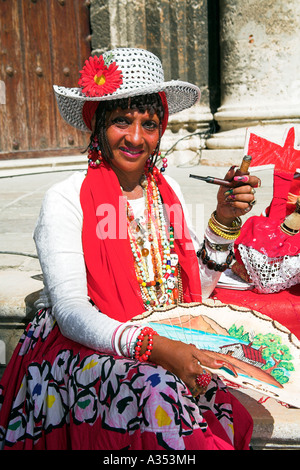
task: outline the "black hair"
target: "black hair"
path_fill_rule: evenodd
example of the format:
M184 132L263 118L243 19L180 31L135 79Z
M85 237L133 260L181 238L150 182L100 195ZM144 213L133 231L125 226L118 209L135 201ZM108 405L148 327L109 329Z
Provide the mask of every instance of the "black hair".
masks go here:
M160 124L159 140L153 156L153 163L154 165L157 158L159 150L162 131L162 122L164 114L164 108L159 94L155 93L156 94L143 95L126 98L103 101L99 104L95 114L96 118L95 129L91 136L91 143L96 135L99 141L99 145L103 158L109 160L113 158L112 152L109 145L106 132L106 127L107 113L119 108L124 109L131 109L138 110L141 114L148 110L150 115L157 114Z

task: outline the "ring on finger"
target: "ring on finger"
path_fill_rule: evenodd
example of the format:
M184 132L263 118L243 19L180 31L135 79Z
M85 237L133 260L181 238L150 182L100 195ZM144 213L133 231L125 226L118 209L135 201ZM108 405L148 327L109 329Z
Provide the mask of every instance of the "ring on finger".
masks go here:
M250 202L249 203L250 206L254 206L256 203L257 202L256 199L252 199L254 200Z
M253 196L256 192L254 188L251 189L251 193Z
M196 383L199 387L204 388L208 386L211 381L211 375L204 370L203 369L203 373L198 375L196 378Z

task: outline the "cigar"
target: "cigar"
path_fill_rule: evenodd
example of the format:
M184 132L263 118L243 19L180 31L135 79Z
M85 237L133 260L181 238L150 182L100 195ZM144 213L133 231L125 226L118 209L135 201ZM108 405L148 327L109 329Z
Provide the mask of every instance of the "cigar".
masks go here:
M245 155L243 158L241 165L238 171L239 174L247 174L248 172L249 167L251 163L252 157L249 155Z
M205 176L194 175L190 174L189 177L193 178L198 179L207 183L212 184L218 185L226 187L232 187L233 185L232 181L230 181L210 176L204 177ZM252 157L249 155L245 155L243 158L240 168L237 170L236 174L241 176L247 174L248 174L248 170L251 163Z

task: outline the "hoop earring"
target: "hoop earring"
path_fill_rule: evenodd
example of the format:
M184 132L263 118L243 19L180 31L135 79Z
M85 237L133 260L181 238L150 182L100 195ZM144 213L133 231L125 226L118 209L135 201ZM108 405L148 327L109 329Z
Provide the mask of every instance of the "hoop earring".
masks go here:
M94 136L91 140L88 151L88 163L89 167L94 168L98 168L101 164L103 160L103 159L97 136Z

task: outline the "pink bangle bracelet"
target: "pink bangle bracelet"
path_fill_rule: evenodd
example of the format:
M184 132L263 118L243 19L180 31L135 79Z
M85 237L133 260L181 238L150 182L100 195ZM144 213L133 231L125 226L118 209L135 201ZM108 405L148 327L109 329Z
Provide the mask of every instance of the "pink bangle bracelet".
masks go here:
M153 347L153 337L154 335L158 335L158 333L151 328L149 327L145 327L139 334L137 343L135 347L135 351L134 358L140 361L140 362L148 360L151 354ZM146 335L147 337L148 335L148 343L146 351L141 356L140 353L143 341Z

